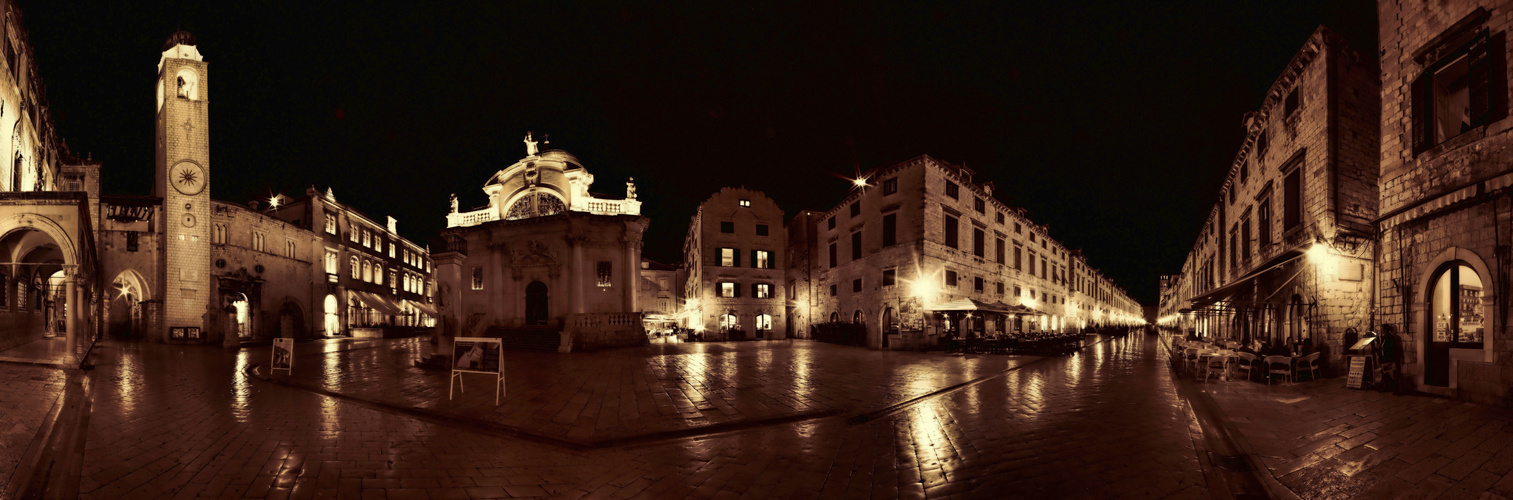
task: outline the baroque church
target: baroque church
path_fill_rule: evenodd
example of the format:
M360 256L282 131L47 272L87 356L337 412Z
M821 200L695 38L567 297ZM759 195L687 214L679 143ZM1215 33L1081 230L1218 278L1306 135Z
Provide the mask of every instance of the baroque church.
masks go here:
M444 335L501 337L509 347L564 351L645 344L648 340L636 300L640 281L642 237L649 220L641 215L633 181L627 183L624 199L605 198L588 191L595 180L575 155L559 149L543 150L530 133L525 138L526 156L490 177L482 188L488 197L488 205L470 212L459 212L455 195L442 237L446 247L433 253Z

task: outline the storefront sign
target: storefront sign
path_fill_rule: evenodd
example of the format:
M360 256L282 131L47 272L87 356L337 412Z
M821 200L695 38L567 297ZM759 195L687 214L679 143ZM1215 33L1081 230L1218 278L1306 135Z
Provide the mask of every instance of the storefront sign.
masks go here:
M465 393L461 379L462 373L472 373L493 374L496 379L496 407L505 389L503 371L501 339L495 338L465 337L457 337L454 342L454 351L452 357L452 368L449 380L449 398L451 400L453 383Z
M274 338L272 348L272 356L270 372L278 370L284 370L288 374L292 374L292 358L293 338Z

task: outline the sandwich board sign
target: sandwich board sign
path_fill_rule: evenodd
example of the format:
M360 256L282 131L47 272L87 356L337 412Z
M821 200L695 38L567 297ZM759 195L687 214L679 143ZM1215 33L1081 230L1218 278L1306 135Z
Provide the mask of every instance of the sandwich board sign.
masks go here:
M272 356L272 360L270 372L278 370L284 370L288 374L292 374L292 356L293 338L273 338Z
M506 387L502 369L502 343L500 338L470 337L457 337L454 342L454 351L452 357L452 368L449 380L449 400L452 399L454 381L460 391L465 392L461 379L463 373L477 373L494 375L496 379L496 406L498 405Z

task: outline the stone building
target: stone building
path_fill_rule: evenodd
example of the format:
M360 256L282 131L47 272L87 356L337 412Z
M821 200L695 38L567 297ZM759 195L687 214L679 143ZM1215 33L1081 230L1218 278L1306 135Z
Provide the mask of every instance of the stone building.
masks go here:
M637 299L640 280L641 244L649 220L641 216L634 185L628 181L625 199L600 198L588 191L594 180L576 157L562 150L539 151L531 135L526 135L527 156L489 178L483 187L490 204L475 211L458 212L455 196L447 227L442 233L446 248L433 254L438 284L437 296L446 335L502 337L512 347L565 350L645 344L647 340Z
M1376 320L1383 331L1397 333L1403 342L1404 382L1420 390L1485 403L1508 404L1513 372L1508 366L1513 346L1507 339L1508 292L1513 230L1509 190L1513 183L1513 120L1508 120L1508 36L1510 5L1504 2L1469 1L1427 4L1378 2L1382 74L1380 147L1380 271L1376 283L1381 297Z
M683 303L682 294L683 282L680 278L679 268L648 259L642 258L640 282L637 303L641 309L648 332L669 332L673 326L677 326L677 315L681 311Z
M741 340L785 338L787 334L785 298L777 288L783 284L784 272L780 265L786 250L786 233L782 228L784 213L775 202L759 191L726 187L700 204L689 224L683 250L687 275L685 287L685 327L704 331L706 339Z
M354 208L338 202L333 189L329 188L323 193L311 186L301 197L280 201L270 214L318 236L314 247L318 285L313 293L318 300L315 312L319 319L318 328L328 336L347 335L358 337L395 337L419 334L433 325L437 312L433 302L433 264L426 248L399 236L396 219L390 216L383 224Z
M923 156L863 173L863 184L851 190L841 203L826 212L801 212L789 222L788 295L799 330L830 321L864 324L869 348L920 348L935 344L942 336L975 336L1033 330L1069 331L1080 325L1106 325L1133 321L1140 313L1136 303L1048 235L1047 228L1030 221L1023 210L1002 203L992 196L993 183L975 183L971 169ZM1074 287L1082 299L1071 299Z
M1374 233L1372 222L1377 213L1374 151L1378 151L1376 117L1379 109L1377 64L1371 57L1349 48L1341 37L1321 26L1309 37L1268 91L1259 110L1245 115L1246 136L1221 189L1219 199L1201 230L1182 272L1192 295L1183 304L1162 303L1164 314L1185 314L1197 335L1230 338L1245 342L1305 344L1322 352L1325 364L1339 366L1345 347L1371 326Z

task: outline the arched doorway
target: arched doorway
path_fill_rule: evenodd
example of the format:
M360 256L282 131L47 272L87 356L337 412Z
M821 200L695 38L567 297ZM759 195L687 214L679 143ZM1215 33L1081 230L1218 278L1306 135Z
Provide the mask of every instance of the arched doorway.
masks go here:
M526 286L525 325L546 325L548 318L548 290L547 285L539 281L534 281Z
M894 308L890 306L885 308L880 317L880 330L882 333L881 346L884 348L889 348L891 343L889 336L898 334L898 326L895 320Z
M1489 295L1478 272L1465 261L1455 260L1440 265L1435 271L1426 295L1428 344L1425 359L1425 385L1448 387L1450 381L1451 349L1484 349L1486 316L1483 299Z
M755 339L762 339L766 338L766 333L772 329L772 316L767 314L758 314L755 318Z
M304 338L306 330L303 312L296 302L287 299L280 308L279 313L279 329L278 336L284 338Z
M325 336L336 336L341 334L341 327L339 315L340 304L334 294L328 294L324 300L324 322Z
M246 295L239 292L234 292L227 310L226 332L236 335L239 339L246 340L252 338L252 311Z
M107 333L115 337L123 339L135 338L144 333L142 303L149 299L148 290L141 276L134 271L128 270L123 272L114 279L106 292L106 298L109 302L106 308Z

